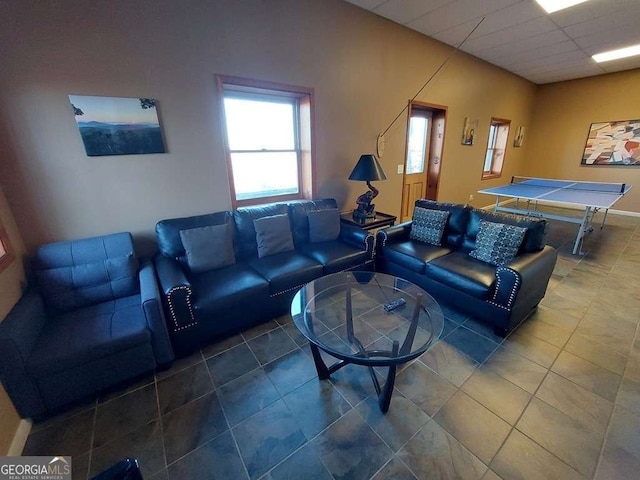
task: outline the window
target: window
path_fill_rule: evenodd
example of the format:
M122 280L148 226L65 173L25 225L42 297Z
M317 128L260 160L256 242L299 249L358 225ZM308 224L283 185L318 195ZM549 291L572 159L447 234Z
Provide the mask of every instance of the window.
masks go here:
M229 180L233 207L270 202L313 197L311 127L313 90L301 87L288 86L231 77L217 76L223 111Z
M407 150L406 169L406 174L424 173L425 165L425 157L428 135L428 129L430 128L428 116L421 112L411 116L409 120L409 130Z
M0 221L0 273L11 263L14 258L8 236L5 229Z
M498 178L501 174L505 156L510 124L510 120L492 118L490 127L488 143L483 169L482 179L493 178Z

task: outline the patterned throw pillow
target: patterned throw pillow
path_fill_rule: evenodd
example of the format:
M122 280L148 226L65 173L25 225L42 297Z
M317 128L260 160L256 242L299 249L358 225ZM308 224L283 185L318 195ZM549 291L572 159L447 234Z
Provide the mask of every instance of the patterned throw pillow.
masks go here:
M414 210L410 235L410 239L431 244L437 246L441 246L441 241L445 226L449 215L448 211L426 209L421 207L415 207Z
M522 243L527 228L481 220L479 230L476 239L476 248L469 253L470 256L479 260L499 266L507 264L514 259Z

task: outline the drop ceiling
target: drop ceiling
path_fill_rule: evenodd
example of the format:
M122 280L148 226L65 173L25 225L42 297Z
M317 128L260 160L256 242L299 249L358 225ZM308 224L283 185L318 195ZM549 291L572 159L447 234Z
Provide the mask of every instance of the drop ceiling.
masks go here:
M533 0L347 0L348 2L452 46L458 46L484 16L485 18L477 29L461 47L463 51L503 68L538 84L588 77L640 67L640 56L597 64L591 55L640 43L640 0L592 0L549 15Z

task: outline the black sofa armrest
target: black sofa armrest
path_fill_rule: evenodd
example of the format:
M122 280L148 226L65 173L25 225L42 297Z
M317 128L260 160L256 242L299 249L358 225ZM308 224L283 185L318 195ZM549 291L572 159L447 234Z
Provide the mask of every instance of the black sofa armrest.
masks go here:
M376 237L376 245L380 248L389 243L393 243L407 240L409 237L411 229L412 221L408 221L403 223L383 229L378 231Z
M527 306L532 308L544 295L557 259L557 251L549 246L545 246L541 251L530 253L521 254L506 266L497 267L496 271L497 283L491 302L498 306L514 311L518 306L522 306L528 301L535 298L535 303Z
M141 304L152 339L152 344L157 364L162 368L166 368L170 366L174 359L174 355L167 329L162 300L162 296L159 289L154 266L150 259L142 259L139 275L141 298Z
M371 233L355 226L342 224L340 231L340 239L346 243L366 251L373 253L374 242L375 238Z
M161 290L164 296L169 316L168 323L169 330L173 333L182 331L196 326L197 324L193 311L192 299L193 293L192 287L181 267L178 261L164 256L158 253L154 258L154 263L158 277Z
M0 379L21 417L25 418L38 415L44 411L45 407L37 387L31 380L26 370L27 361L47 319L43 301L40 295L30 289L23 295L0 325Z

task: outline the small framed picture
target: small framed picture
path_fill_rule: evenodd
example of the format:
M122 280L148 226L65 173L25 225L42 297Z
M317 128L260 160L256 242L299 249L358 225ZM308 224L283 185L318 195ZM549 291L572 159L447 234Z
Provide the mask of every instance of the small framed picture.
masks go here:
M523 143L524 139L525 131L525 127L523 126L518 126L515 132L514 143L514 147L521 147Z
M472 145L474 144L477 131L478 123L478 119L472 120L467 117L465 119L461 143L464 145Z

